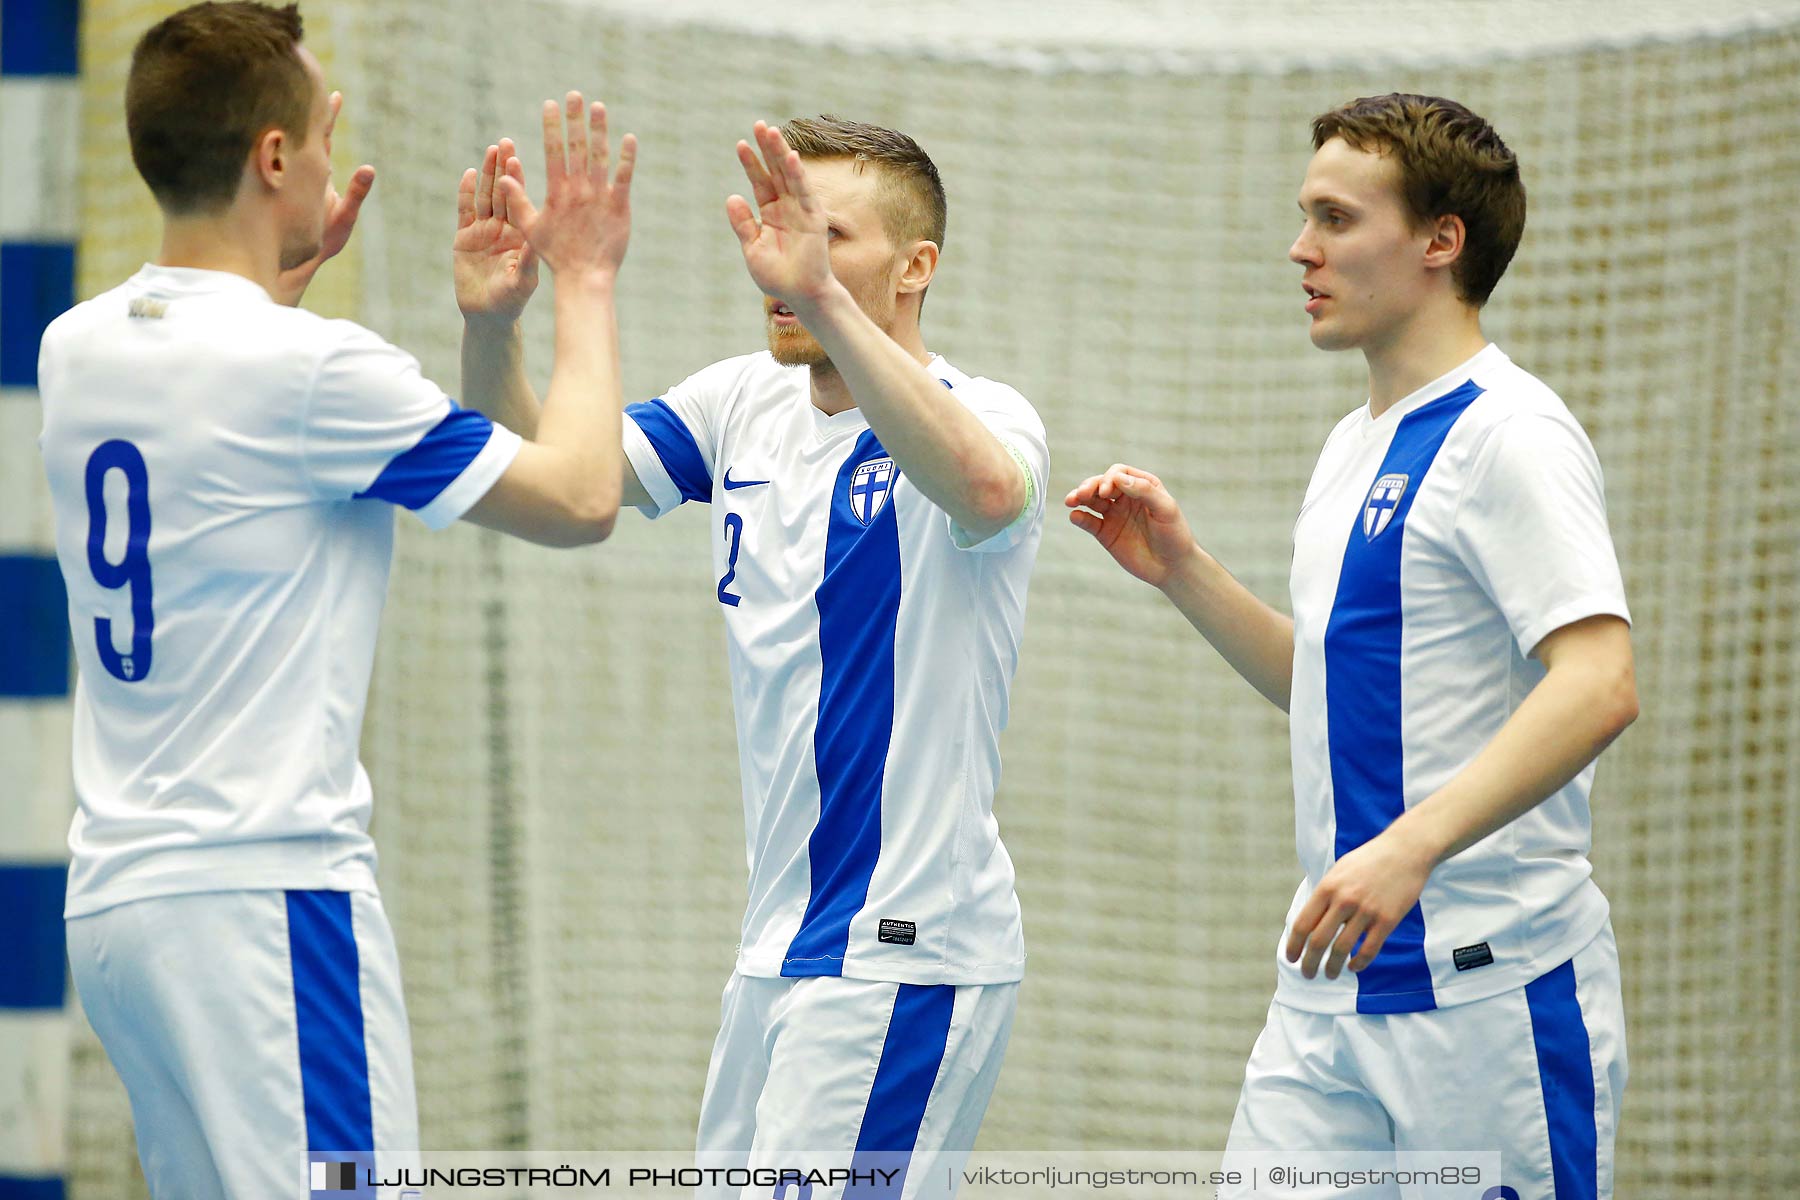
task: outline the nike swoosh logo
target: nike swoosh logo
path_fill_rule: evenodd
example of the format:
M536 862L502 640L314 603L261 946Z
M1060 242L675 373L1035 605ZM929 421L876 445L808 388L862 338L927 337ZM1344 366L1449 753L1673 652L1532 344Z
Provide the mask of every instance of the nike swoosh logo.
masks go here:
M768 484L771 480L732 480L728 468L723 481L723 485L726 490L735 490L743 488Z

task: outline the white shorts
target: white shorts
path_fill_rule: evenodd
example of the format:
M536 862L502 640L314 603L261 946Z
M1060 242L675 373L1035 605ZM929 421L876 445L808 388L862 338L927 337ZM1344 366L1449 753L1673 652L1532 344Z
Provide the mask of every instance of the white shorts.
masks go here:
M1016 1006L1018 984L921 986L833 977L755 978L734 972L723 993L721 1026L712 1054L699 1123L697 1164L707 1168L746 1167L765 1170L850 1169L871 1174L881 1185L852 1187L851 1195L948 1197L976 1136L998 1077ZM815 1200L843 1194L843 1187L772 1189L765 1184L742 1188L743 1197L810 1196ZM700 1189L700 1196L738 1196L739 1189L724 1184Z
M1610 924L1572 959L1525 986L1484 1000L1425 1012L1384 1015L1326 1015L1273 1004L1252 1053L1228 1143L1227 1159L1233 1151L1492 1151L1501 1154L1502 1178L1482 1193L1484 1200L1601 1200L1612 1195L1614 1145L1627 1066L1617 949ZM1333 1200L1470 1195L1468 1189L1441 1191L1386 1185L1359 1191L1327 1186L1316 1194ZM1290 1190L1279 1193L1295 1200L1308 1193Z
M140 1161L152 1196L172 1200L302 1200L311 1196L319 1164L354 1162L359 1186L366 1167L403 1165L387 1151L417 1152L418 1132L410 1042L393 939L378 897L371 893L269 890L188 894L134 901L67 921L68 953L81 1004L129 1093ZM362 1186L331 1196L373 1194Z

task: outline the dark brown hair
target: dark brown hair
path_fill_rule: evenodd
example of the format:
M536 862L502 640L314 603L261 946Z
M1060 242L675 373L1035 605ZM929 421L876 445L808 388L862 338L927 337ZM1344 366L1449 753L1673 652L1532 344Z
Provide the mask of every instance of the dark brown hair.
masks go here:
M784 139L804 159L850 158L859 164L876 163L881 171L877 202L887 234L896 245L915 240L930 240L942 248L947 222L947 203L939 174L932 160L911 137L884 127L823 114L817 117L792 119L780 128Z
M247 155L262 134L274 127L305 144L314 97L314 83L297 53L303 32L297 3L278 8L235 0L224 3L200 3L176 12L146 31L134 50L126 90L126 120L133 161L163 210L175 214L215 211L227 206L236 194Z
M1486 120L1454 101L1438 97L1397 93L1356 99L1316 117L1311 124L1315 151L1335 136L1357 150L1390 156L1398 168L1401 195L1416 224L1425 224L1452 213L1462 219L1466 232L1464 250L1451 269L1461 298L1478 307L1485 303L1509 264L1520 242L1526 218L1526 196L1516 157Z

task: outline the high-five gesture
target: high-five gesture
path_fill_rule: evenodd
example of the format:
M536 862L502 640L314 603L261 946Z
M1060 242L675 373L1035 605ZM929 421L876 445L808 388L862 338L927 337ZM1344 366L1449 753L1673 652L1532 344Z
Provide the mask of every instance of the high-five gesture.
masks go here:
M753 129L756 147L739 140L736 151L749 181L756 204L755 212L742 196L733 194L726 202L727 216L738 238L754 283L765 293L791 306L803 305L822 294L833 280L829 254L829 226L822 206L811 189L799 154L788 146L779 130L759 120Z
M518 320L538 283L538 256L521 231L507 220L506 192L495 185L503 173L523 186L524 178L513 139L506 138L488 147L480 169L470 168L464 174L458 192L458 225L451 252L457 305L467 319L484 318L508 323Z
M605 107L598 102L586 106L580 93L570 91L565 100L566 128L555 101L544 101L543 114L547 194L544 208L537 210L528 197L515 158L498 165L493 202L503 208L506 221L521 233L533 252L557 272L592 271L608 275L615 274L627 250L630 220L629 190L637 153L637 139L629 134L623 138L617 171L609 174L610 155Z

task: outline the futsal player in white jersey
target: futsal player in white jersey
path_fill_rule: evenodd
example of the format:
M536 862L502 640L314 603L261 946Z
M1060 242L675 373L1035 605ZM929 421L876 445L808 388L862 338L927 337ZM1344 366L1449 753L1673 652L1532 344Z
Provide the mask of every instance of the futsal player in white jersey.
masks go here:
M342 247L375 174L361 167L344 202L331 189L330 132L340 103L304 46L298 10L239 3L185 8L147 31L134 53L125 100L133 157L164 214L158 261L52 322L41 345L42 440L78 666L73 756L77 802L66 906L69 957L81 1004L130 1094L140 1161L154 1197L188 1199L305 1197L318 1187L371 1195L364 1175L419 1147L410 1047L394 945L377 893L368 778L356 759L398 505L437 528L465 518L539 542L572 546L606 537L620 504L620 396L611 291L627 238L631 139L609 183L603 111L569 95L567 144L556 104L545 110L550 199L540 214L518 193L514 219L557 273L557 358L534 443L453 404L409 356L358 325L292 308L320 262Z
M1291 620L1257 599L1197 545L1177 505L1153 474L1119 464L1069 493L1070 515L1134 575L1160 588L1250 683L1290 714L1299 858L1305 874L1285 923L1276 994L1249 1064L1229 1142L1231 1150L1500 1150L1504 1166L1484 1200L1572 1200L1611 1195L1612 1154L1626 1067L1617 957L1605 899L1591 880L1588 794L1596 757L1637 715L1627 611L1594 448L1560 399L1483 336L1478 315L1521 239L1526 201L1515 157L1485 120L1447 99L1394 94L1354 101L1314 120L1314 154L1299 195L1304 224L1288 255L1300 268L1315 346L1363 351L1369 369L1369 399L1339 422L1325 444L1294 529ZM1389 1187L1317 1195L1399 1195Z
M740 750L749 883L741 943L706 1084L697 1138L704 1163L802 1167L833 1162L896 1172L917 1155L967 1152L984 1113L1007 1040L1025 955L1012 869L992 812L1010 681L1017 663L1028 579L1040 537L1049 454L1040 418L1013 388L967 374L925 349L918 315L944 240L945 200L935 167L912 139L880 127L826 117L755 129L756 146L738 144L755 203L732 196L727 213L766 307L770 350L719 362L626 413L625 499L656 518L689 501L711 504L715 593L726 628ZM536 419L514 323L530 292L514 266L497 255L458 262L467 363L489 372L492 388L468 393L498 419L526 433ZM942 1194L947 1172L914 1159L905 1194ZM495 273L518 282L508 300L487 299Z

